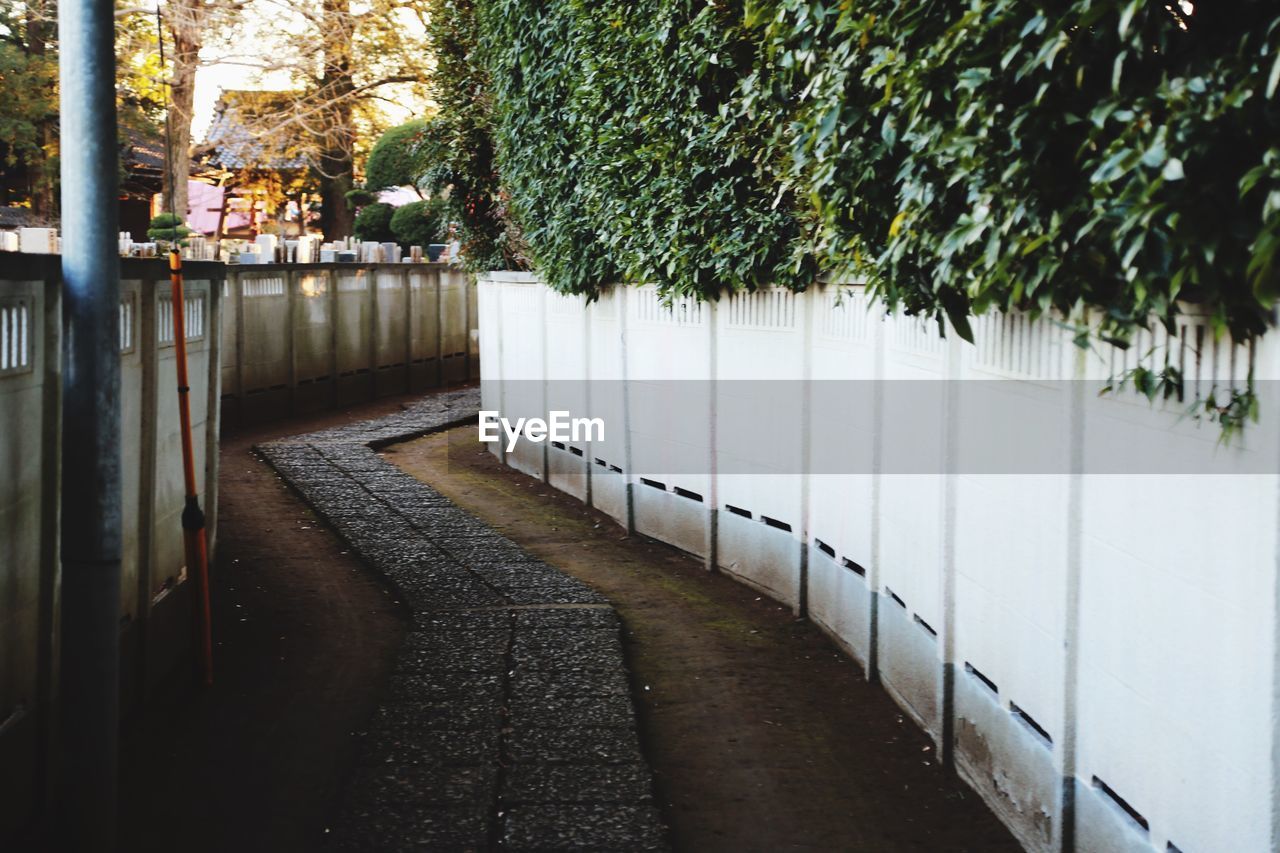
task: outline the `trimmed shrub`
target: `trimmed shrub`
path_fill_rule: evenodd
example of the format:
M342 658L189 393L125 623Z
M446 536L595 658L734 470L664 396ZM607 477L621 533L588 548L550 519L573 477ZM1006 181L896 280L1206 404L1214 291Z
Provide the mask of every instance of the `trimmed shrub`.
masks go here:
M391 222L395 209L392 205L385 203L376 203L365 206L356 215L353 227L354 237L363 242L394 242L395 238L391 230Z
M148 240L159 242L172 242L176 241L183 246L186 237L194 233L177 214L167 213L162 213L153 217L150 221L147 233Z
M415 186L420 176L414 156L414 150L427 124L426 120L414 120L387 130L376 141L367 158L365 172L365 190L371 192L403 186Z
M395 240L405 247L416 245L423 247L424 252L429 244L439 242L445 225L443 202L437 200L413 202L396 208L388 224Z
M358 209L377 202L377 194L361 188L348 191L345 195L346 202L349 209Z

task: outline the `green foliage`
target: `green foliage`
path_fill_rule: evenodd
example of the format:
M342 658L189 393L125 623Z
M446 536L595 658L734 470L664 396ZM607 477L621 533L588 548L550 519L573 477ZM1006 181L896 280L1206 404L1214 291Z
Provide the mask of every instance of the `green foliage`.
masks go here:
M427 121L415 120L389 129L376 141L367 158L365 188L370 192L403 186L415 186L420 177L413 154L418 141L427 125Z
M1280 278L1280 10L1259 0L1194 6L1137 0L1075 0L1050 6L1007 0L741 0L719 3L661 0L584 4L575 0L438 0L433 21L439 98L453 129L451 175L496 207L498 174L537 265L556 289L589 293L610 280L652 281L668 293L707 295L770 282L801 290L822 274L863 277L887 305L942 318L967 338L969 315L993 309L1057 310L1083 323L1087 308L1102 337L1123 346L1150 317L1171 324L1180 299L1208 305L1217 329L1245 340L1269 327ZM496 230L475 227L474 239L496 242Z
M444 218L446 214L445 203L441 200L412 202L395 209L389 223L390 230L397 242L406 247L416 245L425 248L430 244L440 242L445 224Z
M153 217L150 221L147 234L149 240L157 242L178 242L183 245L185 240L193 232L180 217L171 213L162 213Z
M4 98L5 107L0 112L0 144L5 166L12 166L25 159L33 159L42 156L38 131L39 123L56 115L56 90L57 54L35 55L7 41L0 40L0 97Z
M58 58L56 3L51 0L28 0L22 3L0 3L0 118L0 204L29 204L46 222L55 223L58 176ZM120 13L116 16L116 80L117 118L122 148L137 138L158 140L163 122L161 92L154 80L160 68L155 54L154 13Z
M791 0L754 5L763 54L783 91L806 93L773 138L773 149L787 152L788 178L804 188L817 215L813 238L825 268L866 275L886 301L926 312L948 311L962 328L962 315L992 308L1058 309L1069 314L1094 305L1104 335L1122 342L1151 315L1170 322L1182 297L1212 305L1216 325L1244 338L1266 329L1279 280L1274 266L1280 197L1280 114L1274 96L1280 14L1264 3L1199 4L1189 17L1178 6L1122 0L1077 0L1051 12L1013 0L965 4L871 0L855 9Z
M753 72L757 53L740 6L659 0L585 6L575 2L534 3L529 0L491 0L482 19L495 108L495 132L502 175L538 266L556 289L589 293L601 284L618 279L656 282L667 292L713 295L723 286L751 287L768 282L803 289L817 273L810 256L798 250L804 234L791 191L781 182L760 143L779 113L753 113L742 109L737 92Z
M527 269L526 250L518 227L509 215L508 200L502 188L494 158L489 69L481 60L481 36L477 12L489 0L428 0L427 32L434 56L435 72L431 82L432 98L440 106L438 134L428 134L435 146L422 186L431 193L447 199L449 220L459 225L458 237L468 269Z
M389 204L380 202L365 206L357 213L354 220L353 231L355 237L362 242L394 242L395 238L391 230L391 221L396 208Z
M1175 400L1185 404L1184 418L1218 424L1220 428L1219 442L1225 446L1242 434L1248 423L1257 423L1260 418L1260 404L1251 370L1244 388L1211 386L1207 393L1190 401L1186 401L1186 384L1183 372L1172 364L1156 369L1140 366L1110 378L1100 391L1099 396L1115 394L1130 386L1134 392L1141 394L1151 402Z
M344 195L349 209L357 210L362 207L377 202L377 194L361 188L349 191Z
M37 193L52 196L52 188L56 181L56 170L50 167L49 158L56 154L50 129L56 121L58 56L53 42L55 25L47 16L52 14L53 4L34 2L30 5L0 4L0 76L0 186L0 205L15 201L29 202Z

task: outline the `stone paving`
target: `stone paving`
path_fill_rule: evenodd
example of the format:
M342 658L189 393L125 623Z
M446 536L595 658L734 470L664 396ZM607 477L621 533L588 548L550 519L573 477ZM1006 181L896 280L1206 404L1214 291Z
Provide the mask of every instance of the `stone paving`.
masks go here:
M594 590L537 559L432 489L376 455L379 447L473 420L480 404L477 389L435 394L391 416L260 445L258 451L403 599L415 614L383 701L361 738L359 765L349 783L329 833L336 851L481 850L540 850L645 851L668 849L651 793L651 773L641 754L616 611Z

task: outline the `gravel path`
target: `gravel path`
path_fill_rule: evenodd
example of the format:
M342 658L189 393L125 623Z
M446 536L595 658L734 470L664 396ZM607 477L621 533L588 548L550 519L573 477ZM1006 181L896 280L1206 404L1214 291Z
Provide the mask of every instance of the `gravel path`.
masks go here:
M395 664L386 696L361 740L357 770L348 784L331 835L334 849L346 851L451 850L665 850L664 830L651 797L651 773L641 754L615 610L593 589L534 557L432 489L379 457L376 448L475 419L479 391L469 389L431 396L387 417L265 443L257 450L373 569L384 575L414 612L414 622Z

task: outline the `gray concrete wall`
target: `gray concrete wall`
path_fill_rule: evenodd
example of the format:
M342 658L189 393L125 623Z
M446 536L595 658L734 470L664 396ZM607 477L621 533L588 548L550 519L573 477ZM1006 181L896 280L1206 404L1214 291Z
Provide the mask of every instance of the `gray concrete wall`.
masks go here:
M464 272L445 264L276 264L227 267L222 345L223 419L225 424L251 423L479 378L479 359L475 285Z
M46 787L52 712L58 690L56 664L61 382L60 264L57 256L0 255L0 846L38 813ZM171 295L165 260L124 260L118 322L121 365L124 546L120 608L122 655L122 705L131 708L184 656L190 640L188 583L179 517L183 502ZM216 547L216 478L219 417L219 313L223 266L209 263L187 264L185 303L194 444L202 504L207 508L211 549Z
M459 270L442 264L243 265L186 263L186 327L197 472L212 547L216 546L218 437L221 424L261 421L480 377L475 283ZM0 253L0 846L39 811L56 677L60 372L60 266L58 257ZM180 522L183 488L176 392L171 298L166 260L125 260L121 268L120 332L123 489L125 531L121 596L122 698L126 711L147 696L157 680L185 658L191 636L189 591Z

